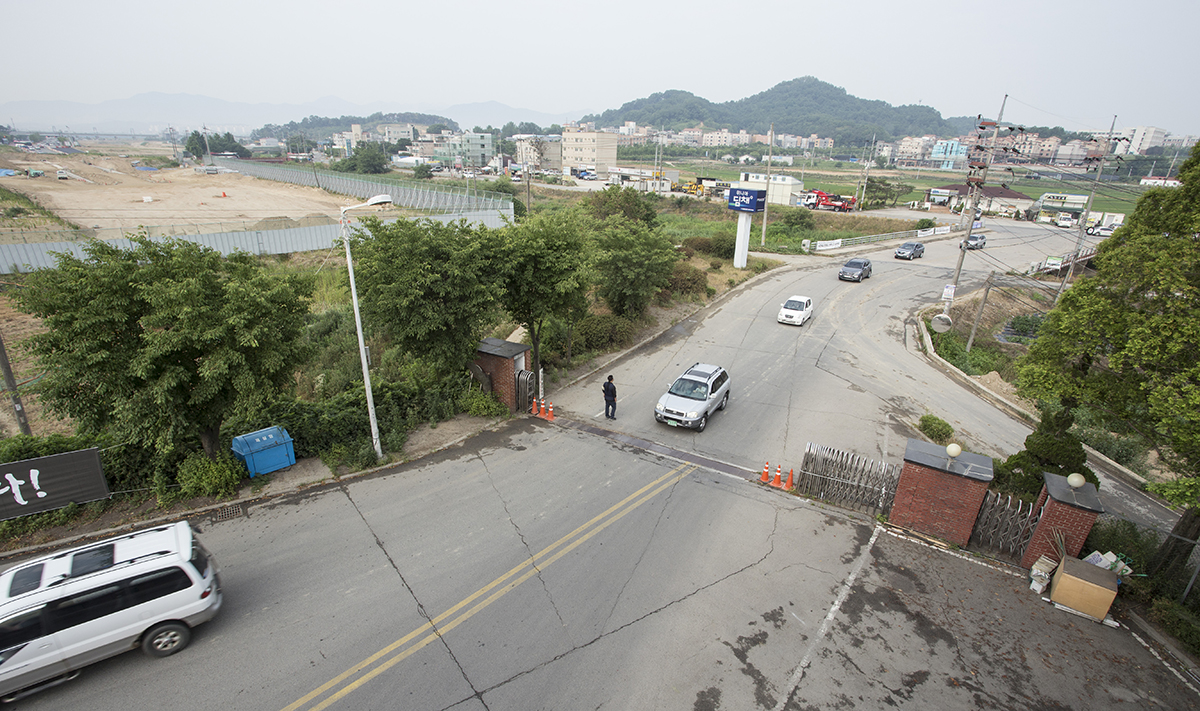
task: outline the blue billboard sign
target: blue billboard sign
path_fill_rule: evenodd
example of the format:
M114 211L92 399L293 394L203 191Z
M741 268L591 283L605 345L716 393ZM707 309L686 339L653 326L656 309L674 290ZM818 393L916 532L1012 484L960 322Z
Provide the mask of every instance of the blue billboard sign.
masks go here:
M756 190L740 188L731 188L728 193L728 209L743 212L762 212L765 208L767 190Z

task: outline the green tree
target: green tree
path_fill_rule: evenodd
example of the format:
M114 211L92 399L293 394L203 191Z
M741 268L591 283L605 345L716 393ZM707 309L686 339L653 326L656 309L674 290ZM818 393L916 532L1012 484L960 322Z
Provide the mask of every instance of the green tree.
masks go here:
M643 222L614 215L603 223L598 242L599 249L597 267L600 285L597 292L617 316L640 316L644 313L652 298L669 283L673 266L680 256L669 239Z
M504 292L502 303L513 319L525 327L530 336L532 351L532 371L537 372L540 366L541 340L548 320L555 317L569 320L573 313L586 308L591 280L588 236L578 216L571 211L542 213L506 230L503 248Z
M1058 304L1048 315L1019 371L1020 384L1030 395L1071 398L1125 422L1160 445L1160 452L1178 474L1200 476L1200 348L1200 239L1200 145L1180 168L1181 187L1150 189L1140 199L1124 227L1098 246L1095 276L1083 278L1064 293ZM1193 546L1169 537L1154 564L1157 571L1183 566ZM1192 501L1175 527L1174 534L1194 541L1200 534L1200 501Z
M28 137L29 141L33 143L39 143L44 140L44 136L37 132L31 132Z
M615 215L631 220L640 222L651 228L657 225L657 212L653 205L646 199L645 194L631 187L622 188L614 185L601 191L589 193L582 201L583 208L600 221Z
M206 155L207 153L203 137L199 131L193 131L186 140L185 145L185 150L194 156L199 157Z
M503 261L498 245L499 237L497 231L472 227L464 220L447 224L429 220L400 220L387 224L370 217L350 236L361 308L367 325L391 335L404 350L435 362L443 374L457 373L473 360L478 344L498 311Z
M434 175L432 168L429 164L422 163L415 166L413 172L414 178L419 179L432 179Z
M426 135L438 135L446 130L450 130L450 126L444 123L435 123L428 125L426 131Z
M98 240L85 244L83 260L66 253L57 254L57 268L34 271L13 295L22 311L40 317L48 330L29 338L28 345L45 373L38 386L42 401L58 414L73 418L84 434L109 432L166 453L195 446L197 440L210 458L220 454L219 434L222 421L236 410L260 406L276 395L305 357L301 336L313 286L310 278L276 276L265 269L254 256L239 252L226 259L214 250L181 240L155 241L141 235L133 237L134 249L124 250Z

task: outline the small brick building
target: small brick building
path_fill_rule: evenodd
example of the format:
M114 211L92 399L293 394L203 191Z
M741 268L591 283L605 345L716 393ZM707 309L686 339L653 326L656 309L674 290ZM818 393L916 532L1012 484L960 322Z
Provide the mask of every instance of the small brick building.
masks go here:
M909 438L902 469L889 519L891 523L937 537L963 547L967 545L987 489L993 478L993 464L990 457L964 452L951 460L945 447Z
M1064 476L1043 472L1044 485L1033 511L1041 511L1041 515L1020 563L1022 568L1029 568L1043 555L1056 561L1061 559L1054 542L1056 532L1061 534L1065 542L1066 555L1073 558L1078 556L1099 514L1105 513L1094 484L1086 483L1078 489L1071 488Z
M500 400L514 413L518 411L517 384L517 372L526 369L526 352L532 350L530 346L489 337L482 340L478 348L475 363L491 378L492 390Z

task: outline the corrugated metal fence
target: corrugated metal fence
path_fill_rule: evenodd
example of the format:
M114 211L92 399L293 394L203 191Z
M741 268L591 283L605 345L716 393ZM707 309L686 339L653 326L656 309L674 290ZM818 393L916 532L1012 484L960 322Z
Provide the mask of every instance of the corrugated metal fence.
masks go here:
M320 188L335 193L355 196L364 199L381 194L391 195L394 205L431 214L453 214L494 210L513 218L513 204L511 196L501 193L420 182L413 183L372 180L341 173L224 158L214 158L214 162L219 166L237 171L246 175L272 180Z
M285 254L330 248L339 235L340 225L332 224L272 230L238 231L199 235L184 235L176 238L210 247L226 255L239 251L259 255ZM80 259L84 257L83 246L88 242L80 240L24 244L0 244L0 274L28 273L36 269L55 267L57 263L54 253L69 253ZM501 212L494 210L476 211L429 215L425 219L447 222L464 219L473 224L481 224L490 227L501 227L504 223ZM133 247L129 238L106 240L107 243L125 249ZM166 236L150 236L156 241L166 241ZM81 233L64 231L64 236L75 236Z

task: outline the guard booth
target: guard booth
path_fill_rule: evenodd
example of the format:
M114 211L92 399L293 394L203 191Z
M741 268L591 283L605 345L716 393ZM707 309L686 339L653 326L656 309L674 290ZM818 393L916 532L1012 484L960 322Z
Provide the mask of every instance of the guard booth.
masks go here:
M231 448L235 455L246 467L251 477L283 469L294 464L295 458L292 439L284 429L276 426L234 437Z
M528 410L529 403L518 396L518 375L526 369L526 352L532 349L527 345L490 337L482 340L478 347L474 364L490 378L491 391L495 393L500 401L506 405L512 413Z

